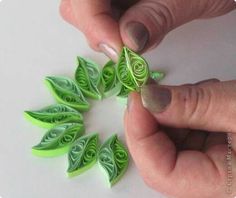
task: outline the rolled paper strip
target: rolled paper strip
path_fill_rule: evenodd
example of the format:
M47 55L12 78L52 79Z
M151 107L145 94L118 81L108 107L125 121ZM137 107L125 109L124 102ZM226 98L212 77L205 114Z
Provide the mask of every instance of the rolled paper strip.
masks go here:
M165 73L160 71L150 71L150 76L153 80L158 81L162 80L165 76Z
M116 70L115 68L116 64L111 60L105 64L105 65L102 70L101 80L103 88L103 94L105 97L109 97L113 95L117 95L120 92L122 85L119 81L116 74Z
M118 95L117 96L117 100L120 104L125 105L127 104L128 95L130 92L130 91L127 87L123 86L122 87Z
M58 102L75 108L79 110L86 111L88 110L90 106L86 99L84 97L80 89L76 83L72 80L68 78L64 77L63 77L49 76L51 77L46 77L45 82L47 86L50 90L53 95Z
M66 105L62 104L55 104L36 111L25 111L24 114L25 118L30 121L34 124L41 127L47 128L51 128L59 124L66 123L83 123L83 117L81 113L70 107Z
M85 59L81 57L77 57L78 66L75 73L75 79L78 85L85 96L94 99L101 99L102 97L100 92L98 88L100 81L100 75L99 66L95 63L87 59Z
M117 135L113 135L107 140L104 143L101 147L98 154L98 160L99 164L103 170L104 170L108 177L109 185L111 186L118 182L124 174L127 169L129 160L128 152L127 150L122 143L118 140Z
M122 87L118 95L116 96L122 97L126 97L127 99L129 92L130 94L130 91L127 87L123 86Z
M52 157L57 156L63 154L67 152L74 141L83 134L85 129L83 124L77 123L65 123L67 124L62 124L55 127L49 130L43 137L40 143L32 148L32 153L37 156L46 157Z
M117 76L121 83L129 89L133 91L139 91L142 86L146 83L149 77L149 68L147 62L142 57L126 47L123 47L121 54L118 61L117 68Z
M91 134L93 135L88 135L80 137L79 139L75 141L70 150L68 154L68 158L69 166L67 172L68 176L71 177L78 175L82 173L90 168L95 164L97 160L98 144L98 134Z

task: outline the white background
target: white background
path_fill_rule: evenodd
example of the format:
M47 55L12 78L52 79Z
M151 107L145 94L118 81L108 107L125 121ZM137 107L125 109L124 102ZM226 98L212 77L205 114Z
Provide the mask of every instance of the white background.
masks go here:
M69 198L81 197L124 198L128 197L147 198L162 197L158 193L151 190L144 185L132 161L127 173L123 179L111 189L107 187L104 176L96 166L82 175L73 179L66 179L67 160L66 156L50 159L43 159L32 156L30 148L40 140L45 130L31 125L23 119L22 112L27 109L37 109L55 102L43 84L43 78L47 75L64 75L72 77L75 70L75 56L79 55L91 58L102 65L108 60L104 55L93 52L88 46L82 34L62 20L58 12L59 1L37 0L2 0L0 4L0 125L0 194L3 198L60 198L64 197ZM167 76L163 83L170 84L190 83L205 79L215 77L223 80L236 79L236 11L230 14L216 19L196 21L181 27L169 34L158 48L145 55L152 68L162 69L167 72ZM122 121L123 107L116 103L115 97L101 102L97 102L91 111L85 115L88 132L96 131L100 133L102 141L114 132L120 133L120 137L124 140Z

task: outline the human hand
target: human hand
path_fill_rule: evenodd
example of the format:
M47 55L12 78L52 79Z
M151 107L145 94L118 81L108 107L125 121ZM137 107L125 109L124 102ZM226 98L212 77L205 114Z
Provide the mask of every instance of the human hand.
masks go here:
M158 45L160 42L168 32L177 27L194 19L207 18L223 15L236 8L236 4L234 0L101 0L97 1L91 0L61 0L60 10L61 14L64 19L76 27L84 33L91 47L97 51L101 51L114 60L117 60L120 51L123 45L125 45L137 52L143 52Z
M129 150L138 169L145 182L152 188L169 196L179 198L217 198L232 197L236 196L236 181L230 183L230 179L236 178L236 81L219 82L218 80L208 80L195 84L191 84L179 86L159 86L156 84L149 84L142 88L141 92L141 96L137 93L133 93L129 96L129 100L127 110L125 114L125 124L126 138ZM226 160L227 153L229 155L226 133L230 133L232 138L232 152L230 161L232 166L232 172L227 172L227 168L230 168ZM234 191L231 195L227 194L227 190Z

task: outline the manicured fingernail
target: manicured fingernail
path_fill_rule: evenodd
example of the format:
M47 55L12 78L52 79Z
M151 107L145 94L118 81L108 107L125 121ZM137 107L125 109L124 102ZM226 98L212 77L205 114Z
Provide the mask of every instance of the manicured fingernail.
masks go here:
M211 78L213 79L208 79L200 81L194 84L197 85L204 83L211 83L220 82L220 80L215 78Z
M148 84L150 85L146 85L141 88L141 95L143 106L149 110L151 112L155 113L159 113L165 111L165 110L171 102L171 92L169 89L162 86L160 86L156 84Z
M118 58L118 54L115 49L110 46L109 45L104 43L100 43L98 46L99 48L103 53L114 61L117 62Z
M149 33L147 29L142 23L136 22L131 22L127 24L126 27L125 31L126 31L129 37L135 46L136 49L133 49L138 52L143 50L145 47L149 39Z

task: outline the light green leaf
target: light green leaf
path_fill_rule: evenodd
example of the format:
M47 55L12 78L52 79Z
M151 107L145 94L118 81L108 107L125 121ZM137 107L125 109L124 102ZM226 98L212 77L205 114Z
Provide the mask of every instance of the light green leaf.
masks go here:
M90 98L95 99L101 99L101 94L98 88L100 81L100 75L99 66L95 63L87 59L85 59L81 57L77 57L78 65L78 66L75 73L75 79L77 83L84 95Z
M149 68L147 62L142 57L126 47L125 46L122 50L117 66L117 74L118 78L123 85L129 89L133 91L140 91L140 89L147 81L149 77Z
M50 157L57 156L63 154L67 152L74 141L80 136L84 133L84 125L79 123L65 123L67 124L62 124L55 127L49 130L43 137L40 143L32 148L32 153L35 155L45 157Z
M107 62L103 68L102 71L101 79L103 88L103 93L105 97L109 97L113 95L117 95L120 92L122 84L119 81L116 74L116 64L111 60Z
M79 123L83 123L83 117L81 113L70 107L63 104L54 104L39 110L33 111L25 111L24 114L26 119L30 121L34 124L40 126L40 127L49 128L53 127L59 124L73 122Z
M127 150L122 143L118 140L117 135L113 135L107 140L105 142L101 147L98 154L98 160L99 164L103 170L104 170L107 175L110 186L114 185L114 184L119 181L124 174L127 169L129 160L128 152Z
M127 104L128 95L130 92L130 91L127 87L123 86L122 86L120 91L118 95L117 96L117 100L120 104L125 105Z
M89 104L84 97L80 89L73 80L69 79L70 78L63 77L49 76L51 77L46 77L45 82L51 92L58 102L75 108L79 110L85 111L89 109L90 105Z
M150 71L150 75L151 79L156 80L154 81L159 81L163 79L165 77L165 73L160 71Z
M88 135L80 137L73 145L70 150L68 154L68 157L69 167L67 171L69 177L72 177L78 175L82 173L93 166L96 162L97 158L98 146L98 134L91 134L93 135Z

